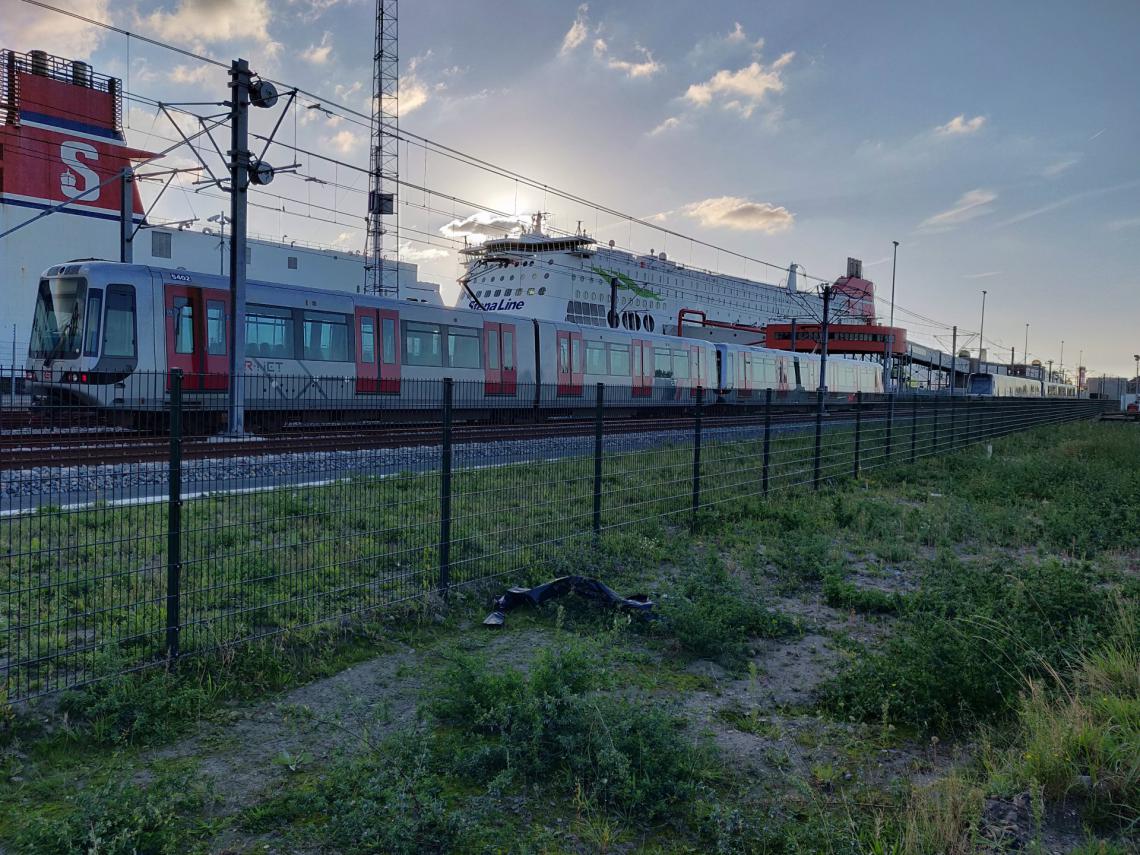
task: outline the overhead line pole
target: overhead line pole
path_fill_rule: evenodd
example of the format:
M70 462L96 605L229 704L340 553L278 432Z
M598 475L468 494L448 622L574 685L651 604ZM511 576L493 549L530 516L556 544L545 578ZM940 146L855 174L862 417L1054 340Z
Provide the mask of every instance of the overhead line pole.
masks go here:
M230 65L230 101L231 143L229 152L230 190L230 267L231 323L230 374L227 431L233 435L244 435L244 361L245 345L247 206L250 153L248 149L248 111L250 99L251 74L247 60L237 59Z

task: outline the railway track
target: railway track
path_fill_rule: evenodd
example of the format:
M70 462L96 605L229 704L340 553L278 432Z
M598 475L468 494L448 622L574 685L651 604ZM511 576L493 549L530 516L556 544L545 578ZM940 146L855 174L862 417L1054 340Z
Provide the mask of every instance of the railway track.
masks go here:
M405 424L373 425L354 423L334 423L329 425L292 427L275 432L238 439L221 436L188 436L182 439L182 457L187 459L230 458L437 445L443 440L440 425ZM58 429L30 432L26 429L0 434L0 471L53 467L120 465L162 462L170 459L170 440L168 436L115 429ZM594 435L594 419L568 419L536 423L504 424L456 424L452 429L452 443L463 443L531 440L537 441ZM603 425L604 436L652 432L692 432L694 423L692 416L637 419L606 419ZM708 415L702 421L704 429L762 426L764 415ZM811 417L800 408L790 411L776 411L771 414L772 425L802 422ZM863 416L874 419L879 410L866 408Z

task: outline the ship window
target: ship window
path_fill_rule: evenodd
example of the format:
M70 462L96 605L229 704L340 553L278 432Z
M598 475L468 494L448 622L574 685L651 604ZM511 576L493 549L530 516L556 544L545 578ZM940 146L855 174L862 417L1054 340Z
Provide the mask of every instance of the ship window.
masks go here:
M298 258L295 256L289 256L287 259L287 269L294 270L298 269Z
M540 295L545 295L546 293L546 288L544 287L540 287L538 291L539 296Z
M502 292L502 289L496 289L493 296L497 297L501 296Z
M533 287L528 287L527 292L528 296L532 296L536 294L536 289Z
M544 274L544 279L549 279L550 274L548 272Z
M207 329L207 354L212 355L224 355L226 351L226 333L224 313L224 303L220 300L208 300L206 313Z
M171 258L172 244L172 235L170 232L158 231L151 231L152 242L151 253L153 257L167 259Z

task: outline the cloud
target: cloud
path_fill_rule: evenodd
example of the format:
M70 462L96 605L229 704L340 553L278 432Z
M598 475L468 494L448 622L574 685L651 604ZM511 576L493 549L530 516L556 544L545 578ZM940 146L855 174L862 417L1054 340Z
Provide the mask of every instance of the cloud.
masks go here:
M1067 206L1073 203L1087 198L1100 196L1140 186L1140 180L1132 180L1123 183L1100 188L1096 188L1079 192L1039 207L1015 215L997 224L998 228L1012 225Z
M980 216L990 213L992 209L988 204L997 199L997 194L989 190L979 188L968 191L962 195L952 207L925 219L919 226L919 230L945 230Z
M939 135L948 136L959 136L972 134L978 132L984 125L987 117L980 115L966 119L964 114L959 114L946 123L935 128L934 132Z
M681 125L681 120L677 117L668 117L650 131L649 136L656 136L674 129Z
M784 207L765 202L754 202L740 197L724 196L704 200L684 206L682 210L686 215L699 221L702 226L713 228L720 227L748 231L760 231L770 234L786 231L794 225L795 216Z
M301 53L301 57L305 60L313 64L320 65L327 63L333 48L331 37L331 32L325 30L319 45L311 45Z
M636 43L634 49L641 52L644 58L641 62L622 60L608 55L608 45L603 39L599 38L594 41L593 52L596 59L605 63L608 68L626 73L628 77L635 78L650 77L664 69L663 64L655 60L650 51Z
M987 271L978 273L964 274L962 278L973 280L988 278L1000 275L1001 271Z
M3 47L22 52L38 49L69 59L88 59L103 41L106 30L66 16L57 14L20 2L4 3L3 16ZM63 0L54 4L98 21L110 21L109 0Z
M273 17L268 0L179 0L173 12L160 9L138 19L140 24L163 39L177 44L225 42L248 39L256 42L265 53L271 57L281 49L281 45L270 37L269 30Z
M685 99L695 106L704 107L718 101L724 109L737 111L746 119L760 106L770 92L782 92L784 88L781 72L795 56L795 52L786 52L768 67L757 61L735 71L724 69L717 71L707 82L690 85L684 95Z
M400 260L412 263L418 263L450 257L452 253L447 249L431 245L423 246L413 246L410 241L402 241L398 247L398 255Z
M1058 176L1072 167L1081 161L1082 155L1074 155L1062 159L1046 167L1042 172L1043 177L1052 178Z
M430 96L430 88L416 76L408 74L403 76L399 85L398 116L403 117L426 104Z
M479 243L489 238L500 237L510 234L519 234L529 219L524 216L502 216L483 211L479 211L465 218L453 220L440 228L440 233L447 237L459 239L467 238L474 243Z
M213 74L217 74L221 83L225 71L210 65L202 64L193 65L181 64L173 67L170 72L169 77L172 82L184 84L197 84L205 82Z
M578 7L576 17L571 26L564 36L559 54L564 56L572 52L586 40L588 32L588 22L587 18L588 4L583 3Z
M364 141L363 137L348 129L344 129L329 137L322 138L322 143L334 149L342 154L349 154L360 145L362 145Z
M1126 229L1140 227L1140 217L1131 217L1110 221L1107 226L1110 231L1120 231Z

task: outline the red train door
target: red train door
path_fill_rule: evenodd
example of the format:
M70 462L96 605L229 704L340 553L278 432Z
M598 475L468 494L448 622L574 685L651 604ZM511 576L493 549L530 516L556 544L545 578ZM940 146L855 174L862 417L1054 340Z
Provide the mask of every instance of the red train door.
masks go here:
M501 353L501 394L515 396L517 389L517 352L516 329L514 324L501 323L500 327Z
M502 351L500 331L500 323L484 321L484 349L485 395L497 395L502 393Z
M355 312L357 341L356 362L356 390L358 394L398 394L400 390L400 363L399 359L400 345L398 312L394 310L375 309L370 307L357 307Z
M653 374L654 356L653 346L650 342L635 339L633 343L631 364L632 386L632 397L647 397L651 396Z
M690 345L689 350L690 360L691 396L695 398L697 394L697 388L706 386L703 373L704 363L702 352L700 347L695 345Z
M740 353L738 373L738 397L744 399L751 398L753 387L753 354L745 352Z
M183 388L188 390L221 391L228 389L230 325L231 319L229 292L218 289L206 289L190 286L167 284L165 288L165 326L168 369L181 369L184 373Z
M584 354L583 341L581 333L566 331L558 331L556 360L557 388L559 395L581 396L584 378Z
M356 394L375 393L379 391L379 368L378 335L376 310L371 308L357 307L355 311L357 347L356 352Z

